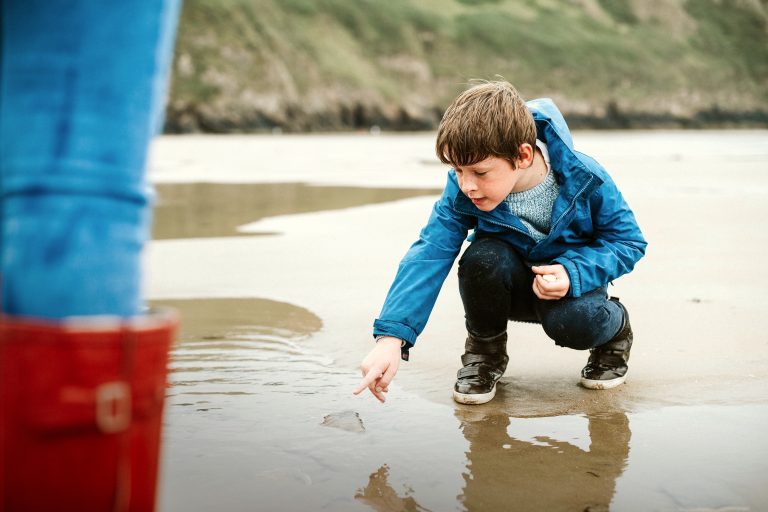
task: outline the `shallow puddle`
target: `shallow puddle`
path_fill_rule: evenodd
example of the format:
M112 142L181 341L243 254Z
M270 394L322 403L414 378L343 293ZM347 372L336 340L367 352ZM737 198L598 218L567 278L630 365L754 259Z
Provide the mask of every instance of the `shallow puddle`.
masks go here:
M155 302L178 309L184 318L181 336L174 350L165 424L160 501L162 511L236 511L373 510L377 511L510 510L759 510L768 500L764 484L768 475L768 442L763 434L768 417L767 405L670 407L636 412L616 410L601 413L522 418L510 417L491 405L475 407L438 405L403 392L385 406L347 394L358 378L313 347L313 335L323 328L321 319L302 307L264 299L192 299Z
M339 209L391 201L419 196L439 194L441 190L399 188L377 189L360 187L316 186L300 183L254 183L232 184L196 183L156 184L157 197L153 227L153 239L158 240L168 239L240 236L256 234L237 232L237 227L263 218L281 215Z
M166 408L160 491L160 511L244 510L285 511L316 510L369 510L368 474L378 473L387 460L401 472L404 464L427 476L431 462L443 449L429 442L426 451L403 453L403 445L392 435L406 427L394 408L381 417L381 409L369 400L354 399L349 393L358 376L334 367L333 360L312 348L312 334L323 328L319 318L305 309L285 303L261 299L154 300L154 304L173 307L182 314L183 327L171 357L171 376ZM449 411L431 404L427 409L414 407L414 400L402 400L401 414L419 414L430 409ZM454 425L436 429L440 436L461 439ZM461 470L459 444L456 449L456 478ZM394 478L398 489L402 488L403 472ZM460 482L455 478L451 490Z

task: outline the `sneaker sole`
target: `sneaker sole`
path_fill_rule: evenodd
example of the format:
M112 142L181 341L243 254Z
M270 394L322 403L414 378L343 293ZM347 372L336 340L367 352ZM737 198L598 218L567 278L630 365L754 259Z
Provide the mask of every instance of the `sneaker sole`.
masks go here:
M495 395L496 391L496 386L495 384L490 392L481 394L468 394L460 393L455 390L453 392L453 398L456 402L464 404L473 405L477 405L486 403L493 399Z
M580 384L584 387L589 389L602 390L614 388L622 384L626 381L626 375L621 377L609 380L594 380L588 379L581 377Z

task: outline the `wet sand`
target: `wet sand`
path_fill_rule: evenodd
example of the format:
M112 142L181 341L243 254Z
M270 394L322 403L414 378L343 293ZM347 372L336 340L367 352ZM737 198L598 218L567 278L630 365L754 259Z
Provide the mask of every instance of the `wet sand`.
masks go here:
M454 404L450 393L463 345L463 318L454 272L447 280L430 321L407 363L403 364L385 405L350 393L358 379L357 364L371 347L370 330L400 258L416 237L445 179L446 169L432 156L432 134L392 136L338 135L259 137L163 137L156 145L150 168L160 196L155 237L147 252L146 290L151 299L178 307L186 318L173 358L162 465L160 510L377 510L760 510L768 507L768 440L768 336L760 322L768 308L768 271L759 258L768 248L768 232L761 223L768 213L768 131L714 132L577 132L575 147L596 157L610 170L636 213L650 244L646 258L610 290L629 307L636 338L627 385L599 393L576 386L585 353L555 347L536 325L510 324L510 364L493 402L476 408Z

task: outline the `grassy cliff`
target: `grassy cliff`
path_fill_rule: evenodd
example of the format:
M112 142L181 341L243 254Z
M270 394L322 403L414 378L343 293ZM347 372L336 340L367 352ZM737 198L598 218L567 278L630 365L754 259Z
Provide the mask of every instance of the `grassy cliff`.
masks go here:
M515 84L526 98L545 96L554 97L573 125L594 127L768 125L768 4L761 0L186 0L180 23L167 116L167 131L241 132L280 129L286 131L366 129L375 124L384 129L434 129L444 107L474 78L492 79L500 76Z

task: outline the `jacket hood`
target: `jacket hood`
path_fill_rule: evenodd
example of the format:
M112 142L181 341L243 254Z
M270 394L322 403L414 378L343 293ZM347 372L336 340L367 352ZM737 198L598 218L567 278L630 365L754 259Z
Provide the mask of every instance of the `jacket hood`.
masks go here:
M531 111L533 115L540 138L550 143L552 138L556 138L563 142L570 150L573 150L573 141L570 131L562 114L553 101L549 98L540 98L525 103Z

